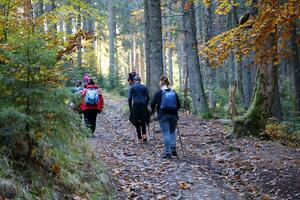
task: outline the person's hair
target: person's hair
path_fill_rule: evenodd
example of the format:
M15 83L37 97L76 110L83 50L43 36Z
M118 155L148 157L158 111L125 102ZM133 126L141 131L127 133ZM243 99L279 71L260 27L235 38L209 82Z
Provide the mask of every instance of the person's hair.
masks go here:
M171 85L170 84L169 80L164 74L162 77L161 75L160 82L160 86L166 85L167 86Z
M90 79L89 83L87 84L90 85L95 85L95 81L94 83L93 79Z
M140 76L136 75L134 78L134 82L135 81L141 82L141 80Z

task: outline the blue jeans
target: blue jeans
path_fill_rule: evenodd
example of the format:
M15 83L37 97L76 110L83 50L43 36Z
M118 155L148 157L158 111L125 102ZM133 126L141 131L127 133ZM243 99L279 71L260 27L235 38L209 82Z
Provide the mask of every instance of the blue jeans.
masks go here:
M176 148L176 137L175 133L177 122L178 120L176 116L172 115L165 115L161 117L159 121L161 129L162 129L164 145L165 147L165 154L171 154L172 150L175 150Z

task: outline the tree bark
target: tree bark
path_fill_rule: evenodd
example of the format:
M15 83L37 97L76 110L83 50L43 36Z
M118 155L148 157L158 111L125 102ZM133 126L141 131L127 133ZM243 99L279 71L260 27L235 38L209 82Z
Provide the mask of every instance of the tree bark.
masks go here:
M203 85L201 72L200 69L199 57L197 40L196 33L196 29L194 9L194 3L187 0L183 0L182 7L184 11L183 15L185 43L187 47L188 58L189 76L189 80L193 105L193 111L195 114L199 114L206 118L211 116L208 105ZM185 5L189 2L188 10L185 10L186 6Z
M237 85L236 81L233 81L231 84L229 91L229 100L228 105L227 112L231 119L233 119L237 113L236 102L236 95Z
M291 59L292 64L293 68L294 76L295 96L296 110L297 115L300 116L300 71L299 52L299 47L297 44L297 37L299 37L296 30L297 26L296 24L297 23L293 24L293 28L291 42L292 51L294 52Z
M210 108L215 108L216 106L215 94L216 84L216 70L210 66L209 60L206 57L204 62L205 64L204 68L205 67L207 69L208 73L208 80L209 96L208 94L209 104ZM210 5L204 9L205 15L204 13L205 21L204 39L206 43L208 41L212 38L213 34L212 32L213 30L213 17L214 19L213 12L213 6L212 4Z
M115 28L114 13L113 0L109 0L108 3L108 19L109 37L109 80L111 85L110 86L114 88L116 79L115 81L116 76L115 72L116 68L115 63L115 36L116 32Z
M233 135L236 137L239 137L247 135L251 135L258 136L263 129L264 129L268 119L271 115L272 107L274 99L273 96L274 87L274 83L272 79L274 71L273 66L267 65L263 65L258 67L257 73L256 86L255 84L254 95L250 107L245 115L237 119L234 123Z
M144 40L145 52L145 59L146 77L146 84L149 89L151 81L150 63L150 39L149 35L150 27L149 7L149 5L148 0L144 0L144 32L145 36Z
M145 45L141 44L139 50L140 48L140 70L141 68L140 74L142 81L143 82L145 82L146 81L145 76L145 64L144 60L145 62L144 53L144 46Z
M243 59L242 66L242 80L243 84L244 102L244 106L247 110L249 108L251 101L253 90L252 86L251 71L250 67L249 58L248 57L244 57Z
M172 56L173 58L173 52L172 45L171 45L173 41L172 36L172 32L169 30L167 34L168 41L169 45L167 54L168 56L168 65L169 77L171 85L173 85L173 61ZM169 9L168 12L168 16L170 17L172 14L171 9ZM171 22L170 18L169 17L168 23L169 26L171 26ZM167 2L169 3L169 7L171 7L171 1Z
M249 135L258 136L264 130L268 120L268 118L272 116L272 110L274 103L274 92L278 83L278 70L276 65L274 64L276 60L277 49L272 47L277 44L277 34L270 36L267 42L266 49L272 49L272 57L271 64L262 64L257 67L257 72L256 83L254 91L254 95L252 99L250 107L245 115L239 118L234 122L234 126L232 134L233 136L238 137Z
M77 57L77 65L78 67L82 67L82 38L79 36L77 39L78 46ZM81 29L81 15L82 14L79 14L77 18L77 31L80 31ZM76 8L78 9L79 13L80 13L80 8L81 7Z
M149 91L151 96L155 93L158 88L158 85L160 78L163 74L163 58L162 33L162 29L161 8L161 4L160 0L149 0L149 13L150 25L149 29L150 29L149 33L150 43L150 74L151 72L150 79L150 84Z

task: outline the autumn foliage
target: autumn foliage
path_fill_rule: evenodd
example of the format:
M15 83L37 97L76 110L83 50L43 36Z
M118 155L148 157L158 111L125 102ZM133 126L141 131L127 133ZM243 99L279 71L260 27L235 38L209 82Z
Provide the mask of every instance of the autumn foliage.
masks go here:
M267 0L258 2L257 8L259 11L257 15L252 15L246 23L214 37L207 43L206 47L202 49L202 54L205 54L209 58L212 65L220 65L226 60L231 52L235 52L238 58L242 55L248 55L252 52L256 52L255 63L269 63L273 62L276 66L279 63L290 54L285 47L287 43L286 42L291 36L293 28L293 24L299 19L300 15L299 0L289 0L285 3L281 3L277 0ZM281 41L279 42L275 42L272 48L266 49L270 37L274 37L275 41ZM276 54L274 60L274 53ZM221 7L224 4L220 4Z

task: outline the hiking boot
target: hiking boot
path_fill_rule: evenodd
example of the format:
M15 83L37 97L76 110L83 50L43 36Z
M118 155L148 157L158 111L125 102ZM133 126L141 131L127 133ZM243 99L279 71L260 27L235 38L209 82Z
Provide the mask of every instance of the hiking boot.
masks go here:
M176 148L172 148L171 152L172 156L178 156L176 150Z
M176 150L175 150L173 151L172 152L172 156L178 156Z
M144 135L143 136L143 142L145 142L146 143L148 139L147 134L146 134Z
M141 144L143 143L143 139L138 139L138 143Z
M171 154L165 154L161 157L164 159L172 159L172 158Z

